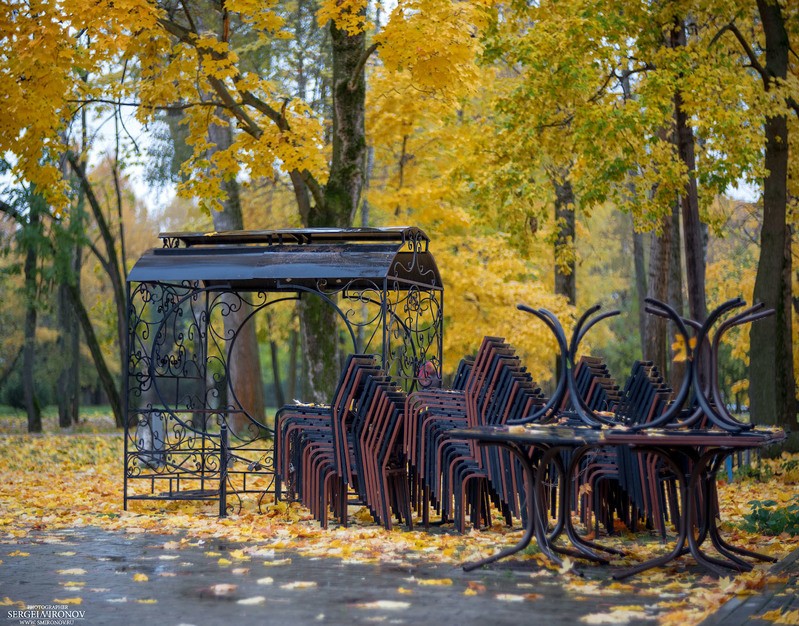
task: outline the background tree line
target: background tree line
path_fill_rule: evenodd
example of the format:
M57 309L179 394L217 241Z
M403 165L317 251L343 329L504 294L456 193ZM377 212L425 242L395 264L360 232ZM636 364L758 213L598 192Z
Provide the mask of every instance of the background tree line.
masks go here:
M672 376L680 376L667 327L643 315L639 302L653 294L696 320L730 294L764 302L778 314L747 333L729 336L729 390L751 406L754 420L796 430L792 232L797 174L795 151L799 113L799 8L780 0L693 0L652 3L570 0L564 2L409 0L388 3L362 0L120 0L113 2L1 3L0 145L7 156L2 210L14 223L5 227L25 304L15 318L22 333L20 360L3 350L5 368L32 372L41 285L58 284L79 325L112 404L121 354L108 352L104 375L96 310L82 317L78 267L95 257L117 309L109 342L125 333L119 294L133 256L120 197L126 168L136 159L149 167L154 181L175 185L193 204L177 202L178 224L221 229L416 224L432 235L447 290L445 363L451 368L486 333L505 334L526 350L536 377L548 376L552 349L543 332L512 312L520 299L564 313L599 299L620 304L632 313L599 337L621 365L644 353ZM259 327L240 345L241 386L251 392L249 407L262 412L260 361L271 362L275 381L302 368L303 399L323 400L334 383L339 355L329 311L309 301L282 319L260 323L281 329L292 351L271 343L269 359L259 357ZM116 152L105 168L88 166L100 124L115 124ZM760 188L761 200L752 206L730 203L724 195L740 180ZM142 151L124 126L131 114L146 128L149 149ZM62 332L58 349L77 355L75 338ZM32 427L35 388L26 381L24 395ZM51 257L52 274L40 270Z

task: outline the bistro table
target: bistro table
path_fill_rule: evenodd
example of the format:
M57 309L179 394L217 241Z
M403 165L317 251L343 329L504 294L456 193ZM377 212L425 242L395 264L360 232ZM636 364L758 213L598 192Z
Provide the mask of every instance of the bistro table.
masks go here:
M470 571L525 549L534 536L542 553L557 564L563 563L557 552L570 554L601 563L609 562L597 554L597 550L618 554L622 553L582 538L573 528L570 511L572 477L587 452L610 446L628 446L634 450L657 455L675 475L679 486L681 514L674 516L677 526L677 542L669 553L616 573L613 578L621 579L664 564L688 552L702 565L718 575L727 575L730 571L749 571L752 566L740 557L745 556L762 560L772 560L766 556L730 545L721 538L716 521L718 514L715 477L725 458L736 451L761 448L783 440L786 434L780 430L753 429L736 434L713 429L655 429L634 431L622 428L602 428L533 425L482 426L450 430L449 434L452 438L471 440L482 446L495 446L509 450L519 460L526 479L524 489L527 512L524 534L517 543L481 560L463 564L464 570ZM548 534L545 469L553 462L562 476L558 486L560 494L555 527ZM564 550L553 543L563 531L577 551ZM722 558L708 556L701 547L708 536ZM568 467L564 467L560 452L571 452ZM695 527L699 530L697 537L693 531Z

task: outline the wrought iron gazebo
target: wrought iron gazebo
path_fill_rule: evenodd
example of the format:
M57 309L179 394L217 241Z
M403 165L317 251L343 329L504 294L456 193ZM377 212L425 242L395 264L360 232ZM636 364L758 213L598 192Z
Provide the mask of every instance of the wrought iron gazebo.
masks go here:
M351 352L378 354L384 369L409 391L416 386L421 372L429 376L430 364L441 374L443 307L443 285L425 233L416 227L360 229L313 229L204 233L161 233L162 247L144 253L128 275L128 362L123 385L126 410L124 507L136 500L218 500L220 516L226 513L229 495L257 494L259 506L265 494L275 492L273 435L269 419L252 413L236 394L236 341L262 310L281 302L320 298L336 311L339 332Z

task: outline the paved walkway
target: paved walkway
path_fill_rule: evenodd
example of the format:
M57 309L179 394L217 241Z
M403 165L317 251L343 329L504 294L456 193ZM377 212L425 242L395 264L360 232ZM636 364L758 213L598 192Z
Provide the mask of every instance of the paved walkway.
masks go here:
M652 597L631 593L583 596L564 590L564 579L551 571L502 564L467 574L457 566L426 563L405 567L376 564L348 563L336 559L303 557L293 553L248 547L246 555L239 546L217 541L179 545L180 536L118 533L92 528L32 534L16 544L0 543L0 603L7 599L21 604L0 606L0 624L70 624L70 620L28 620L13 612L34 605L60 605L62 611L82 611L72 625L202 626L263 624L300 626L307 624L351 625L366 624L461 625L577 624L588 615L607 614L615 607L645 605L646 619L630 619L627 624L652 624L659 614ZM796 601L789 586L725 605L710 624L739 624L777 605ZM795 592L799 550L781 565L790 573ZM595 568L590 576L607 576L607 568Z
M563 579L546 570L514 569L501 565L468 574L451 565L421 563L410 568L376 564L347 563L333 558L307 558L289 552L264 550L252 554L249 560L239 560L241 546L213 542L176 549L180 536L143 534L129 535L90 528L46 534L38 540L34 532L17 545L0 544L0 602L6 597L29 606L61 604L58 600L81 598L81 604L66 604L66 609L84 611L84 620L73 622L78 625L121 625L198 626L266 624L298 626L308 624L368 624L459 625L580 624L580 618L590 613L606 612L615 607L642 603L641 597L630 593L577 600L563 588ZM1 606L0 624L21 624L25 622L8 614L19 607ZM54 535L64 540L45 544L41 539L52 541ZM653 623L644 619L627 623ZM439 584L449 578L452 584Z
M799 548L771 568L771 572L780 575L787 575L787 582L769 585L760 593L756 595L731 599L712 616L704 621L701 626L736 626L744 624L759 625L772 625L775 621L763 619L763 615L768 612L778 610L783 614L790 612L796 612L795 617L787 623L798 623L799 615Z

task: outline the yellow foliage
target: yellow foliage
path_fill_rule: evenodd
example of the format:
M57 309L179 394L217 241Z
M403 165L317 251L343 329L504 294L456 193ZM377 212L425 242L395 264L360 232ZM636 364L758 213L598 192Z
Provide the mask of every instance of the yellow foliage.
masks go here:
M338 29L345 30L351 35L355 35L364 31L367 26L367 21L365 16L367 3L366 0L327 0L321 4L317 14L317 19L320 26L325 26L327 23L332 21Z

